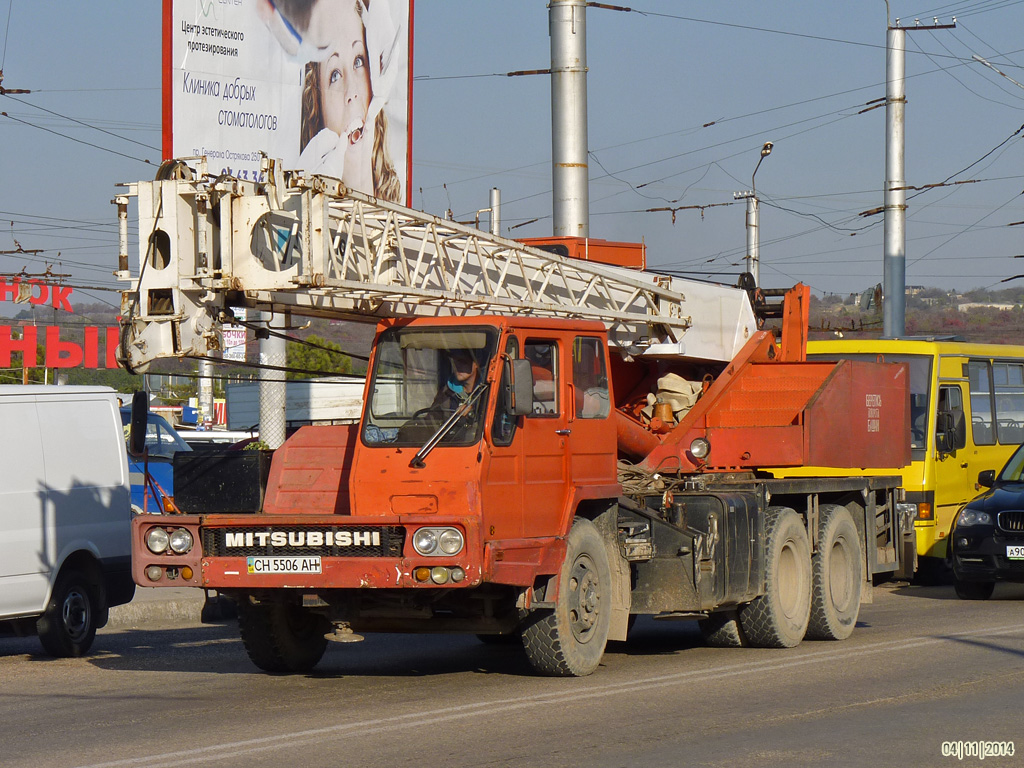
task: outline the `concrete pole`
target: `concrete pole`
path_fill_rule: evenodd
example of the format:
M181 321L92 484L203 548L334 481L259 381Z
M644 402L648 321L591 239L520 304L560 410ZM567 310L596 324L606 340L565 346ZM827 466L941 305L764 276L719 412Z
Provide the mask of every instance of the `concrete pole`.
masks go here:
M746 219L747 251L746 264L746 271L752 275L755 285L760 287L759 266L759 202L755 194L752 192L747 196Z
M197 401L198 405L198 419L199 425L212 424L214 417L214 390L212 377L214 369L212 362L207 359L200 359L199 364L199 380Z
M500 235L500 212L501 198L500 189L493 187L490 192L490 228L489 230L492 235Z
M260 427L260 438L271 450L281 446L285 439L286 409L285 371L261 368L259 383ZM275 336L260 339L260 364L264 366L274 366L282 368L286 365L286 340ZM268 312L262 312L262 317L270 330L280 330L286 327L285 317Z
M589 237L589 218L586 53L586 0L551 0L549 7L549 31L551 42L552 151L553 181L553 235L558 236Z
M889 26L887 33L886 142L884 204L883 336L887 338L896 338L906 334L905 318L906 242L905 232L906 200L904 173L905 141L904 135L905 89L905 29Z

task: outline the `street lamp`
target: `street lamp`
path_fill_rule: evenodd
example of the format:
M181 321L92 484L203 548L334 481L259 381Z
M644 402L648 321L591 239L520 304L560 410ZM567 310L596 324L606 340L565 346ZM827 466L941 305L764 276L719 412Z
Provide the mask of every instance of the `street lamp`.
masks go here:
M746 218L747 252L745 263L746 271L751 274L755 286L759 286L759 208L755 182L756 174L762 162L772 152L774 142L766 141L761 150L759 159L752 174L750 191L734 193L734 199L747 199Z

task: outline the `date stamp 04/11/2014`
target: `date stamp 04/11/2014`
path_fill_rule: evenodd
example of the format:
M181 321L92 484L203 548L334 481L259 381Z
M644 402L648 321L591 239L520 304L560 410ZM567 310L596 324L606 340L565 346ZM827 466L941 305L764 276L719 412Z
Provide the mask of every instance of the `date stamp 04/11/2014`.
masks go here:
M1015 751L1015 744L1011 741L946 741L941 744L941 756L946 757L952 757L959 760L972 759L983 760L987 758L1014 757Z

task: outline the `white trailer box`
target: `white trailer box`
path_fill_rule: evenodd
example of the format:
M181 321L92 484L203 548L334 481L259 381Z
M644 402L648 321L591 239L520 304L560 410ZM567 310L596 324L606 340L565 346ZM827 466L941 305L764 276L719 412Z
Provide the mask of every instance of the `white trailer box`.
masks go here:
M326 377L317 379L292 380L286 381L286 424L290 427L312 424L357 423L361 415L362 399L365 379L358 377ZM229 430L243 430L258 429L260 420L259 384L255 383L227 384L225 391L227 410L227 426Z
M80 656L89 650L97 628L106 624L109 607L129 602L134 594L130 565L130 486L124 433L114 391L108 388L76 386L0 386L0 419L7 437L0 441L0 629L21 634L37 633L46 651L59 656Z

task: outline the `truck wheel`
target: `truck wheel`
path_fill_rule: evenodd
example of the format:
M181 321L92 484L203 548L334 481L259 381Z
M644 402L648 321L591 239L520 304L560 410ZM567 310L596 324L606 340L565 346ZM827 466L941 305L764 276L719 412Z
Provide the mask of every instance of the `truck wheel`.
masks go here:
M784 648L797 646L805 635L810 615L811 593L811 559L807 534L801 519L793 509L782 507L770 507L766 513L765 594L739 609L740 626L751 645L758 647Z
M955 579L954 584L955 592L960 599L967 600L987 600L993 595L995 582L966 582Z
M528 659L539 673L554 676L583 676L591 674L599 665L606 645L610 624L611 574L605 544L592 522L578 517L570 530L566 556L558 577L558 597L553 611L536 612L523 626L522 637Z
M858 531L849 511L840 505L822 505L818 531L817 553L812 559L812 592L811 613L806 638L818 640L844 640L853 632L859 614L863 560Z
M246 598L238 602L238 617L241 638L249 658L259 668L271 673L293 673L309 671L320 661L327 647L326 633L331 629L324 617L297 606L280 602L256 605Z
M748 644L740 626L737 611L722 611L716 613L712 613L709 617L698 621L699 628L706 645L718 648L734 648L743 647Z
M36 623L37 633L44 648L50 655L60 657L80 657L88 652L93 642L97 627L96 621L101 597L84 573L76 570L69 570L59 575L44 613Z

